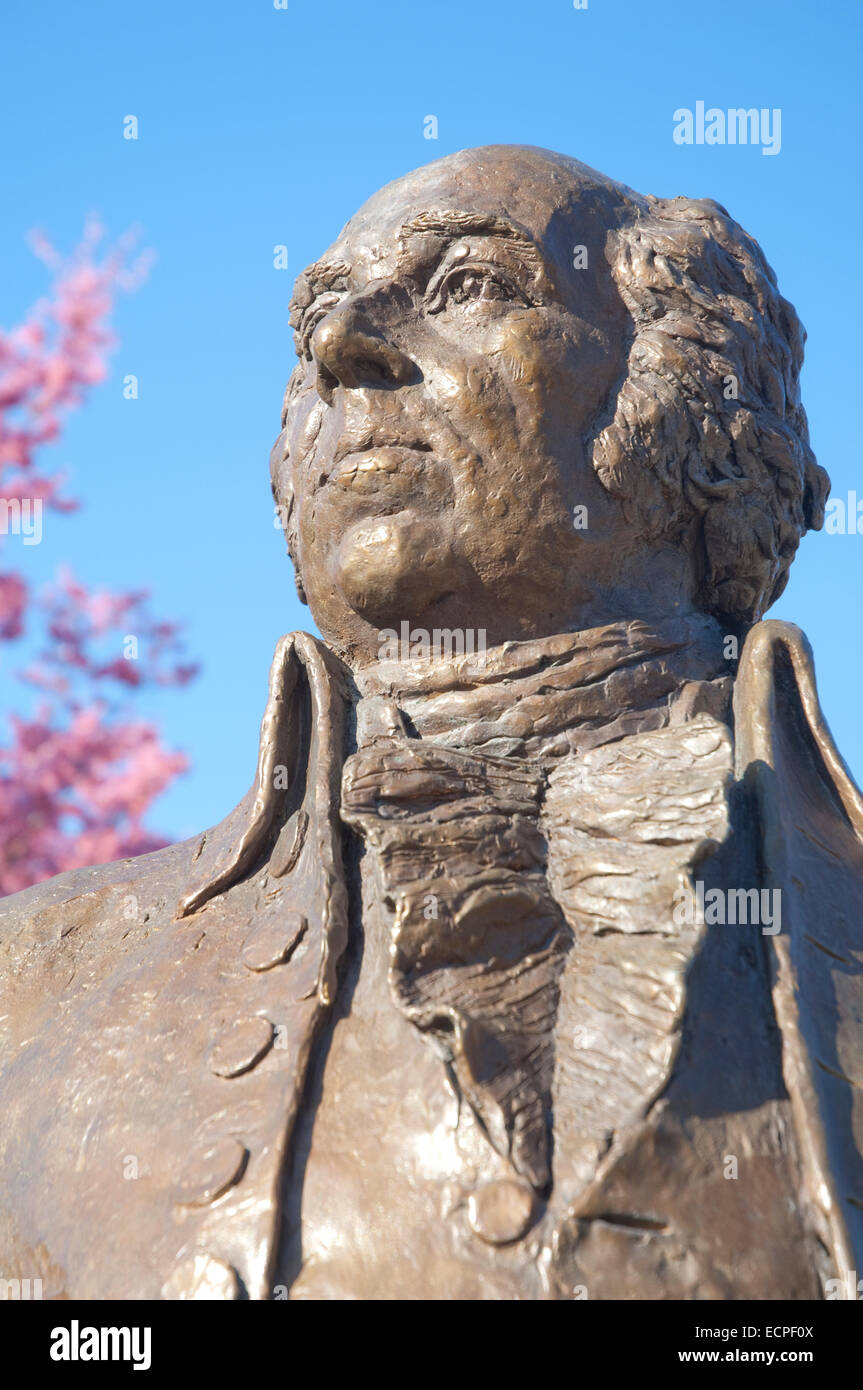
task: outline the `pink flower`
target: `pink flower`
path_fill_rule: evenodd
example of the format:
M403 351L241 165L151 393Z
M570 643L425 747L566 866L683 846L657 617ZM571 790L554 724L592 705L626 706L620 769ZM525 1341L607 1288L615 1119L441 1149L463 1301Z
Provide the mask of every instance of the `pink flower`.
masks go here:
M133 717L122 697L147 686L186 685L198 668L184 659L179 625L150 615L146 592L90 591L62 568L53 585L35 595L15 571L0 574L0 642L13 641L26 630L43 632L36 659L18 677L41 694L42 704L29 718L10 715L10 739L0 747L0 895L10 893L68 869L150 851L165 843L142 823L153 802L187 766L185 755L164 749L154 725ZM35 472L35 453L60 437L67 413L83 404L91 387L104 379L113 338L107 326L118 290L137 288L151 263L147 255L130 263L131 241L126 237L99 259L98 251L104 232L97 220L89 220L82 242L70 258L63 258L41 232L32 237L33 248L55 276L50 296L36 304L23 324L0 333L0 501L13 504L25 499L59 511L73 511L78 503L60 495L64 476Z

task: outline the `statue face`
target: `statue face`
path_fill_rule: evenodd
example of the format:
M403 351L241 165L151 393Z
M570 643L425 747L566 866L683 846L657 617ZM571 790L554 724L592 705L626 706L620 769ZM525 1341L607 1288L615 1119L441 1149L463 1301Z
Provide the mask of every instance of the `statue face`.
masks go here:
M589 462L588 444L625 371L631 325L605 259L607 233L624 208L625 191L569 160L532 149L494 148L456 155L413 173L379 192L354 217L325 256L297 280L297 329L303 353L288 412L286 438L295 503L299 562L311 610L325 637L350 658L367 659L379 649L379 630L401 624L485 629L488 643L535 636L632 614L631 593L644 592L645 546L618 502L602 489ZM675 569L669 600L677 606L686 584Z

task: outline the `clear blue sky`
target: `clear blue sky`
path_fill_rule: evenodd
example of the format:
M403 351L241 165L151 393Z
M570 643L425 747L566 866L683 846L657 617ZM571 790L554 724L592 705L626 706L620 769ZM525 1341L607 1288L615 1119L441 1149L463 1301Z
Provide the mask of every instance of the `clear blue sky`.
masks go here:
M266 464L294 354L286 312L294 275L325 248L358 205L382 183L450 151L488 143L530 143L563 151L646 193L716 198L759 240L810 333L803 385L813 444L839 495L863 488L857 415L860 396L860 82L863 10L858 0L726 0L719 6L684 0L591 0L585 12L566 0L441 0L411 5L401 0L290 0L285 12L266 0L39 5L7 0L0 39L0 90L4 207L0 230L4 290L0 321L10 326L46 285L24 242L27 229L39 224L66 249L75 243L87 212L97 210L115 235L137 222L159 258L146 286L121 302L115 322L121 341L109 380L75 418L49 462L65 467L85 510L51 522L44 543L23 552L34 582L67 560L88 584L152 588L156 611L188 620L191 647L205 667L192 687L143 702L161 723L168 743L191 753L194 770L162 798L153 820L168 835L189 835L225 814L251 782L271 651L280 633L312 623L298 602L280 534L274 530ZM775 615L800 623L813 641L825 713L858 780L863 776L863 644L857 626L863 606L863 535L820 535L805 539ZM672 112L700 100L709 106L782 108L782 149L774 158L751 147L676 145ZM140 377L140 399L122 399L125 373ZM273 269L273 246L288 246L289 272ZM123 117L138 116L139 141L122 139ZM0 712L10 706L9 657L0 688ZM438 117L439 139L423 139L423 120Z

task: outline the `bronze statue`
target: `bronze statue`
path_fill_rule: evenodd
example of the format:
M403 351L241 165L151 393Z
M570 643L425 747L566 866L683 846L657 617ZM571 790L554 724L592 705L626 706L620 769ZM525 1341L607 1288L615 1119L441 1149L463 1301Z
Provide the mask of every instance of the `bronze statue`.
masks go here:
M529 147L462 151L405 177L374 196L297 284L292 313L298 354L271 467L298 582L325 641L294 633L276 648L254 787L227 820L197 838L144 857L59 876L0 906L0 1276L42 1279L45 1298L655 1299L813 1298L863 1264L863 803L823 723L803 634L760 617L783 588L800 536L821 524L828 481L812 456L798 390L804 332L756 243L715 202L643 197L568 158Z

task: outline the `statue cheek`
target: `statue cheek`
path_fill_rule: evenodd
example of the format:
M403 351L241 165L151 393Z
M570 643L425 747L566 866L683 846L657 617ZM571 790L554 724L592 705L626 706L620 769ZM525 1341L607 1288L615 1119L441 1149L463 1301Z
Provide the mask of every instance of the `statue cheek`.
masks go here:
M316 547L316 530L313 510L309 508L303 510L300 520L299 531L302 548L305 553L311 553Z
M509 397L508 387L502 392L498 358L494 356L476 356L467 360L449 362L430 369L426 375L432 415L437 412L447 419L459 439L467 445L485 449L499 437L503 418L506 422L506 430L511 433L514 428L514 417L510 407L505 404L503 417L501 413L502 397Z
M560 388L561 373L569 369L569 355L563 348L559 326L552 327L538 312L526 311L508 317L502 321L489 347L497 368L497 375L502 378L509 393L523 402L533 400L537 407L545 408L546 403Z
M439 403L474 410L478 402L485 401L489 406L503 394L512 395L517 387L527 390L546 381L550 389L555 371L549 365L549 355L553 360L558 354L554 335L536 311L524 310L488 319L471 334L470 352L465 354L463 339L454 352L451 344L445 361L422 363L425 380Z
M474 392L479 382L470 378L477 375L463 360L442 365L435 365L424 367L424 374L429 392L442 406L466 402Z
M292 404L290 409L286 429L290 454L295 462L303 462L314 446L321 428L325 407L315 391L308 390Z

